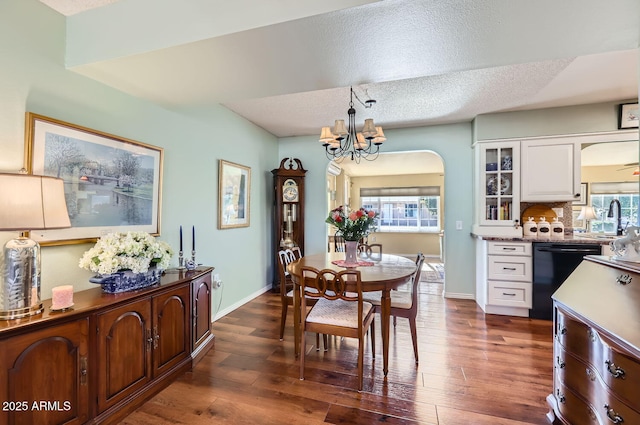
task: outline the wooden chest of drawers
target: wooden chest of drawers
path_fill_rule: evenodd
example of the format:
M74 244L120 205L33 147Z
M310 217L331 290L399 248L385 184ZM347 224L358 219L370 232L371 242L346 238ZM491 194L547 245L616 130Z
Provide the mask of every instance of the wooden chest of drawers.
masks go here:
M640 424L640 268L626 263L610 262L604 257L587 257L588 261L584 261L553 296L555 309L554 322L554 391L547 399L551 409L547 417L551 423L579 425L588 424Z

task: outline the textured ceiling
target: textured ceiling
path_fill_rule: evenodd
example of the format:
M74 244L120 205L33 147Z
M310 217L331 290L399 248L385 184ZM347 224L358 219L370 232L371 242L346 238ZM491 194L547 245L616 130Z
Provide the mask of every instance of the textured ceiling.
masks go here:
M400 0L335 2L315 0L239 0L233 3L219 0L187 0L159 3L152 0L104 0L100 1L40 0L68 17L67 63L72 70L123 91L206 121L220 103L278 137L319 134L320 127L334 124L334 119L346 119L351 84L362 98L373 97L378 103L369 110L356 105L356 124L370 117L386 129L470 121L478 115L495 112L637 99L638 95L638 44L640 40L640 1L619 0L616 7L598 0L542 0L535 2L504 0ZM118 32L112 32L117 20Z

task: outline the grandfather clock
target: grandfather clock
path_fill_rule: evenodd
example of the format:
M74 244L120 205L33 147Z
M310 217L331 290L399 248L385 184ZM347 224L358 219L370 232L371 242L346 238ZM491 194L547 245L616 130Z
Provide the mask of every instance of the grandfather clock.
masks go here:
M280 266L277 251L298 246L304 254L304 180L306 171L303 167L300 160L296 158L283 158L278 169L271 170L274 177L274 266L273 290L279 288L279 275L278 270Z

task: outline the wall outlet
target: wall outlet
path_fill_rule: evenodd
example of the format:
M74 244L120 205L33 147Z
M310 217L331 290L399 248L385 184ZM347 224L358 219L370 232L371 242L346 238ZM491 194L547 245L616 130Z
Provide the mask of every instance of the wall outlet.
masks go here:
M213 288L216 289L221 287L222 285L222 281L220 278L219 274L214 274L213 279Z
M456 221L456 230L462 230L463 228L463 222L461 221Z
M552 210L557 214L555 215L559 218L563 218L563 214L564 210L563 208L552 208Z

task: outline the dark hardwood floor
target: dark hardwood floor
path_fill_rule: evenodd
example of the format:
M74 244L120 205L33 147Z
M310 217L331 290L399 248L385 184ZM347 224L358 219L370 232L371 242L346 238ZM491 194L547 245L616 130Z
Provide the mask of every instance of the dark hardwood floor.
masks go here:
M292 312L290 308L284 342L278 339L280 306L279 295L268 292L214 323L215 347L194 370L182 376L124 420L121 424L260 424L416 424L463 425L546 424L546 397L552 390L552 322L483 314L474 301L442 299L442 284L421 282L418 327L420 364L416 368L407 320L399 319L395 330L391 330L389 372L387 379L383 378L379 317L376 326L376 348L379 355L373 360L369 343L365 352L364 392L357 392L357 340L331 338L328 351L315 351L314 335L308 335L305 380L299 381L299 365L293 353Z

